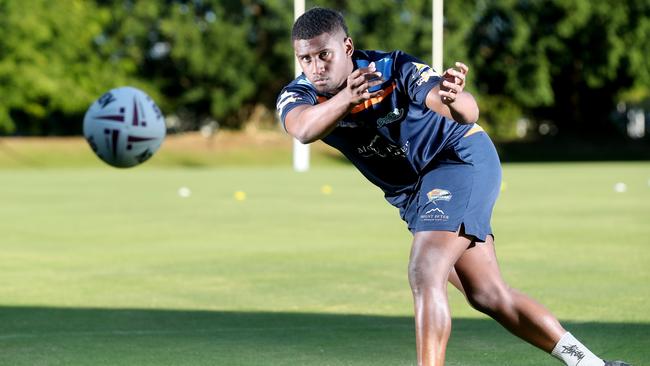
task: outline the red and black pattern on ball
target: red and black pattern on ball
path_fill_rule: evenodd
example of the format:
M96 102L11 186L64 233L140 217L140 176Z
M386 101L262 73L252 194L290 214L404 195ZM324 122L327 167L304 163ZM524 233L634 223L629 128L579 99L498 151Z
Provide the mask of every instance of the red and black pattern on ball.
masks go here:
M134 126L138 126L140 125L144 127L147 124L145 120L143 115L141 120L140 116L139 112L144 110L144 109L137 99L138 98L134 98L133 105L133 114L132 125Z
M106 142L111 148L112 155L114 160L118 159L117 158L117 149L119 138L120 130L114 129L104 129L104 133L106 138Z
M155 140L157 138L146 137L132 136L128 136L127 139L127 150L131 150L133 145L131 144L134 143L145 141Z
M94 118L99 120L103 120L122 123L125 121L125 115L124 117L125 109L120 107L119 112L121 114L115 115L103 115L95 116Z

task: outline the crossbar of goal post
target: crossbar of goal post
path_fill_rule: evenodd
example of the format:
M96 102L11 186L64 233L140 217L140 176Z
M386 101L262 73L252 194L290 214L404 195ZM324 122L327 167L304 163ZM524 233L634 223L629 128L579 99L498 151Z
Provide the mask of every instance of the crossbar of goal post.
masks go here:
M432 0L432 66L435 71L442 74L443 70L443 22L444 0ZM293 167L295 171L300 172L308 171L310 166L310 151L309 146L300 142L294 138L293 141ZM305 12L305 0L294 0L294 21ZM301 73L301 69L296 58L294 64L295 76L298 77Z

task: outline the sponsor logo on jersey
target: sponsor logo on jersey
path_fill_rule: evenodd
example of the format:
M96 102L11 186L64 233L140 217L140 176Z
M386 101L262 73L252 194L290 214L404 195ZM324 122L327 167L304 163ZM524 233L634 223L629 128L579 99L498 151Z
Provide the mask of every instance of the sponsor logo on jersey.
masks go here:
M424 83L428 82L431 77L439 76L431 67L425 64L421 63L412 62L416 70L412 77L414 80L416 77L420 77L416 82L416 86L420 86Z
M429 210L424 214L431 214L436 213L444 215L445 214L444 211L439 208L434 208Z
M395 108L394 110L390 112L385 116L377 120L377 128L380 128L386 125L399 120L403 117L404 113L404 109L400 108Z
M338 127L349 128L356 128L361 127L364 125L363 121L347 120L343 119L345 120L340 120L338 123Z
M427 196L429 201L427 202L437 204L438 201L450 201L452 197L452 195L450 191L436 188L427 193Z
M369 144L357 147L357 153L361 156L365 158L375 157L384 158L388 157L397 158L405 158L408 147L408 142L402 147L395 145L389 143L383 139L378 135L376 135Z
M449 219L449 215L446 215L444 211L442 209L438 208L434 208L427 211L422 215L419 217L424 221L433 221L437 222L444 221L448 221Z

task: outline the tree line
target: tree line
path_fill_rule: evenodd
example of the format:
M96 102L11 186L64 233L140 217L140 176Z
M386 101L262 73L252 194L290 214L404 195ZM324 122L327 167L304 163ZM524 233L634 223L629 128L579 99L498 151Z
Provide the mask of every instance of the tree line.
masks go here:
M293 78L293 56L290 39L293 16L293 0L167 0L149 1L127 0L0 0L0 135L61 135L80 134L84 111L104 91L122 85L137 86L153 96L167 116L177 116L180 130L192 130L214 120L226 128L240 128L258 105L273 111L278 90ZM532 121L531 126L548 121L561 135L621 135L613 122L618 104L643 104L650 96L650 0L621 0L616 2L581 0L451 0L445 2L444 65L460 60L471 66L468 89L478 97L482 122L496 138L507 139L517 138L517 121ZM307 7L325 6L339 9L345 16L357 48L403 50L430 63L431 59L431 0L375 0L371 2L324 0L307 2Z

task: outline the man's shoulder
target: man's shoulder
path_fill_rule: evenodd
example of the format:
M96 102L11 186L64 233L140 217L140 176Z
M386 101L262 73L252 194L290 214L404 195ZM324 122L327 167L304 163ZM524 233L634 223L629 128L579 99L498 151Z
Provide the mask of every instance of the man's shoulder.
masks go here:
M426 65L416 57L413 56L401 50L386 51L372 50L356 50L354 54L355 63L357 67L366 67L373 61L377 70L381 72L384 77L388 78L394 75L396 76L395 72L405 67L408 69L414 67L418 69Z
M300 100L312 102L312 105L318 98L318 94L315 88L303 74L294 79L281 90L278 96L278 103L285 99L290 96L294 101Z
M306 104L313 105L318 103L318 95L315 88L303 74L298 77L285 86L280 92L276 101L276 108L279 115L282 119L292 109L299 105Z
M415 57L401 50L397 49L397 50L388 51L378 50L355 50L353 57L356 61L362 61L373 62L384 61L389 59L394 62L399 61L405 59L410 59Z
M290 89L298 91L312 92L316 92L315 88L307 78L302 74L301 74L284 87L283 92Z

